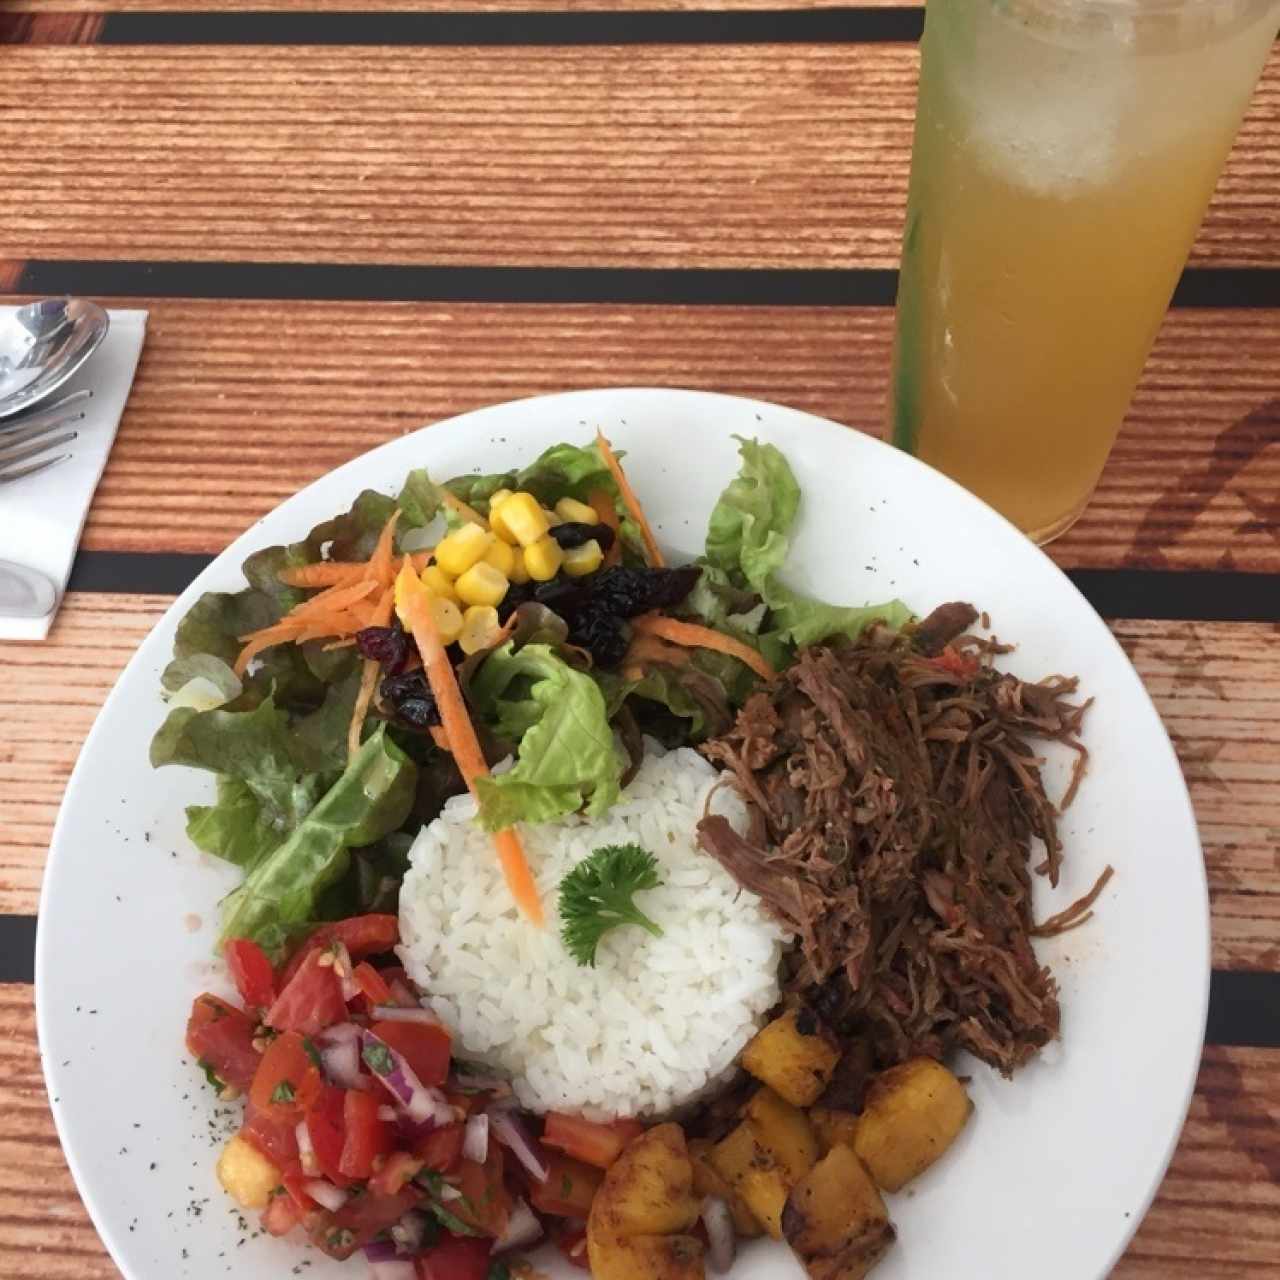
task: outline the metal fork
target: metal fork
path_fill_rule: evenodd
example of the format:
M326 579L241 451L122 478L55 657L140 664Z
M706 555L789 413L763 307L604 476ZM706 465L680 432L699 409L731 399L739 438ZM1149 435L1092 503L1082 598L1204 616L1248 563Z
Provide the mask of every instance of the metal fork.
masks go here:
M52 457L43 457L48 451L71 443L79 436L77 431L64 431L59 435L52 434L85 417L81 404L93 394L87 389L73 393L42 409L26 413L0 423L0 485L11 483L43 472L72 457L71 453L62 453Z

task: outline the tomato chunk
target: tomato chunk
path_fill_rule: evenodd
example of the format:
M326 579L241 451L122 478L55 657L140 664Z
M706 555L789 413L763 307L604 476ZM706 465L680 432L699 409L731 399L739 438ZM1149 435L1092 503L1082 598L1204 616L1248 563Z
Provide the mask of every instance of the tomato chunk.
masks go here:
M340 1187L348 1186L349 1180L341 1172L340 1163L345 1140L345 1090L326 1084L317 1100L307 1113L305 1119L314 1154L321 1173Z
M451 1037L444 1027L434 1024L385 1021L377 1021L370 1028L373 1033L402 1055L423 1085L437 1088L447 1080L451 1055Z
M322 951L313 951L283 988L266 1015L266 1022L277 1030L299 1032L305 1035L314 1035L332 1025L346 1020L347 1012L340 981L331 965L321 965Z
M439 1173L451 1172L460 1160L465 1134L464 1124L458 1123L443 1126L432 1130L415 1144L415 1152L422 1160L425 1167Z
M273 1040L262 1057L250 1091L250 1099L255 1110L281 1122L296 1123L320 1098L325 1083L302 1035L289 1030Z
M447 1235L417 1259L418 1274L421 1280L485 1280L488 1273L491 1245L489 1241L477 1238Z
M385 1005L390 1002L391 994L389 985L379 972L366 961L362 961L354 967L353 976L362 993L372 1006Z
M619 1121L607 1124L592 1122L580 1117L553 1112L547 1115L542 1141L545 1146L553 1147L578 1160L602 1169L607 1169L618 1157L629 1141L643 1131L643 1126L633 1121Z
M588 1217L593 1199L603 1179L603 1174L599 1169L555 1152L546 1152L550 1175L544 1184L530 1180L529 1194L531 1205L540 1212L557 1216L584 1219Z
M467 1159L460 1160L454 1179L463 1198L448 1202L447 1210L468 1226L494 1237L500 1237L506 1229L512 1206L512 1196L504 1184L504 1161L502 1148L495 1142L490 1141L486 1161L482 1165Z
M308 1217L308 1233L312 1241L329 1256L341 1259L348 1257L358 1248L367 1243L396 1223L407 1212L419 1204L423 1194L417 1187L407 1187L393 1196L382 1196L370 1191L354 1196L335 1213L319 1212Z
M390 951L398 940L398 917L392 914L368 914L321 925L306 938L291 958L281 976L281 988L290 981L310 953L324 948L336 941L344 943L353 961Z
M230 939L223 950L230 974L247 1008L256 1009L265 1009L271 1006L275 998L275 977L270 961L260 946L248 939Z
M393 1151L369 1180L368 1186L370 1190L383 1195L394 1195L406 1186L425 1166L425 1161L409 1152L403 1151Z
M262 1226L272 1236L284 1236L302 1221L303 1215L290 1195L286 1194L277 1194L272 1197L262 1215Z
M296 1136L296 1122L290 1119L280 1119L269 1113L256 1110L250 1101L246 1108L242 1136L281 1170L298 1166L299 1157Z
M348 1090L344 1100L344 1142L339 1163L340 1172L348 1178L367 1179L374 1171L374 1162L377 1156L385 1154L392 1149L394 1137L392 1126L378 1118L379 1101L372 1095L356 1090Z
M186 1045L189 1052L224 1084L243 1091L250 1087L260 1061L260 1056L252 1045L256 1028L254 1020L231 1004L211 994L202 994L194 1000L187 1027Z

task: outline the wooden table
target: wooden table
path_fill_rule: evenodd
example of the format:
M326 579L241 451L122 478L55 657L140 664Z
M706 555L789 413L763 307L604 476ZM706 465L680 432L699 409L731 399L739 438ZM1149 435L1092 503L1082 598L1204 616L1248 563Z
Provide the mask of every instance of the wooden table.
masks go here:
M765 9L758 0L570 0L515 15L514 0L141 0L109 13L90 0L15 0L0 18L0 293L10 300L67 290L151 309L150 331L138 378L59 619L48 642L0 652L0 1275L55 1280L115 1276L62 1162L41 1082L31 1006L33 918L52 820L77 751L112 681L175 593L247 523L326 470L419 424L509 397L604 384L677 384L774 399L874 431L882 421L922 10L907 7ZM1213 901L1214 945L1209 1040L1189 1121L1160 1196L1115 1275L1126 1280L1280 1275L1280 392L1280 55L1271 59L1094 504L1052 552L1110 621L1155 698L1178 748L1200 819Z

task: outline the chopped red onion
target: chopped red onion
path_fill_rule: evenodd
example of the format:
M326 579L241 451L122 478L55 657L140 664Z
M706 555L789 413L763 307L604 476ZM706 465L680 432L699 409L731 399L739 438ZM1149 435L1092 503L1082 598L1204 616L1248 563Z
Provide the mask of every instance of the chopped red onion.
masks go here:
M296 1125L295 1136L303 1173L310 1177L318 1176L321 1172L311 1139L307 1124L304 1119Z
M384 1261L370 1262L369 1269L371 1280L417 1280L417 1271L414 1263L408 1259L395 1259Z
M378 1119L384 1122L394 1123L398 1120L399 1115L393 1106L383 1105L378 1108Z
M438 1125L453 1123L454 1110L440 1090L423 1085L402 1055L374 1033L367 1030L362 1032L362 1055L376 1077L404 1110L411 1121L421 1124L429 1122Z
M436 1194L439 1200L446 1203L458 1200L464 1198L463 1192L459 1189L446 1182L447 1183L441 1183Z
M372 1011L374 1017L380 1020L396 1022L416 1023L435 1026L442 1026L440 1020L432 1010L419 1006L411 1008L394 1005L377 1005Z
M469 1117L466 1123L461 1156L478 1164L484 1164L488 1156L489 1138L489 1118L485 1113Z
M348 1003L363 992L354 977L354 965L348 949L340 940L333 944L334 970L340 981L343 1000Z
M323 1069L330 1082L343 1088L352 1089L364 1088L360 1071L360 1040L361 1028L350 1022L335 1025L325 1030L317 1038Z
M409 1210L390 1230L390 1235L398 1254L414 1254L420 1249L426 1236L427 1220L424 1214L416 1210Z
M736 1252L736 1239L732 1214L727 1204L721 1197L709 1196L702 1202L701 1219L706 1229L709 1243L708 1260L712 1270L718 1273L726 1273L732 1268Z
M339 1210L345 1203L349 1197L349 1193L335 1186L331 1183L323 1179L313 1179L303 1183L303 1188L308 1196L324 1208L332 1212Z
M498 1141L509 1148L526 1171L538 1182L546 1182L549 1176L549 1166L539 1149L538 1143L529 1132L521 1118L515 1111L499 1107L490 1107L486 1113L489 1117L492 1134Z
M505 1230L492 1246L495 1254L506 1250L528 1246L540 1239L543 1233L542 1224L523 1199L515 1199Z
M363 1246L362 1251L367 1261L372 1262L392 1261L398 1258L398 1251L393 1241L378 1239Z

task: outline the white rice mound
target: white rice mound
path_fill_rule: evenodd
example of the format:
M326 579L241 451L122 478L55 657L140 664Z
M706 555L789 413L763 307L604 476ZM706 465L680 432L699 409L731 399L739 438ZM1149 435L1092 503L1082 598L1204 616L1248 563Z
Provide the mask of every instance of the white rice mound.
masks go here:
M619 802L598 820L575 817L520 829L548 919L541 931L522 921L503 882L490 837L473 820L476 808L470 797L455 797L415 841L400 897L401 959L429 1005L455 1036L455 1053L509 1075L521 1106L536 1112L562 1110L597 1117L661 1115L687 1104L721 1081L779 996L777 970L787 933L767 916L757 896L741 889L721 866L696 847L695 827L718 774L690 748L667 752L648 741L645 762ZM662 887L636 895L637 906L664 930L661 939L635 926L614 928L599 943L595 969L578 965L560 942L557 891L562 878L597 847L637 842L659 859ZM746 811L731 789L719 788L710 806L745 831Z

